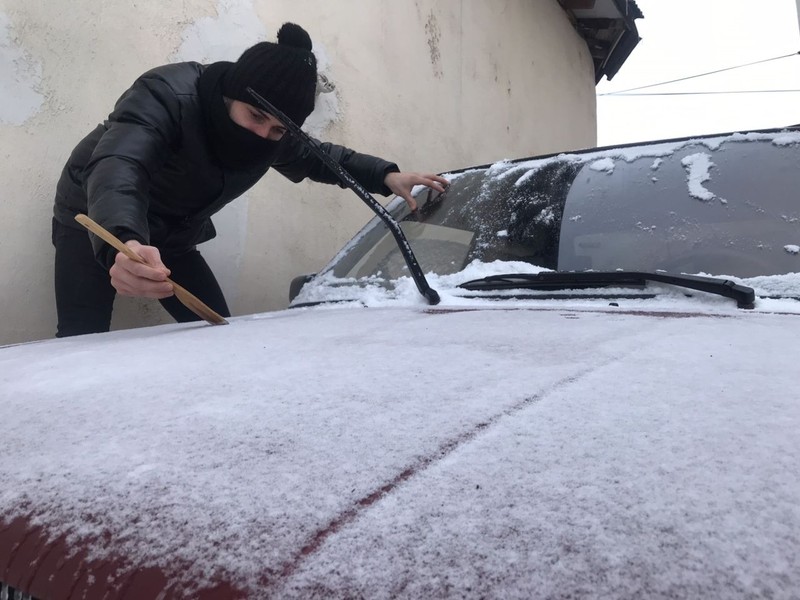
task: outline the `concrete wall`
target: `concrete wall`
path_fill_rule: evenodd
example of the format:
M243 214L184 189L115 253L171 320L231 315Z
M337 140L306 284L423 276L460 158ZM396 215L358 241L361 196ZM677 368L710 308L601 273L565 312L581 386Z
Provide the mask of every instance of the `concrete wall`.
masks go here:
M144 71L156 65L183 60L234 60L246 47L262 39L272 39L283 21L296 21L311 33L321 70L335 85L335 91L322 95L305 128L316 136L397 161L402 169L439 172L498 159L592 146L595 142L596 120L592 64L586 49L555 0L208 0L108 2L85 0L0 0L0 276L0 344L52 337L55 327L50 230L53 190L64 162L76 142L107 115L119 95ZM297 274L315 271L373 215L350 191L311 183L292 184L271 172L257 186L214 218L221 237L200 247L219 276L235 316L286 307L289 281ZM114 329L171 321L156 301L120 298L115 306Z

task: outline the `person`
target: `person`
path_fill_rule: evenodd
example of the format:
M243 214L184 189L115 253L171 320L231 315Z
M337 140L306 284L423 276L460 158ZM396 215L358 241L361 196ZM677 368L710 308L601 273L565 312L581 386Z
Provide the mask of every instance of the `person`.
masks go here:
M226 301L213 273L195 246L216 236L210 217L254 185L271 168L296 183L308 178L317 182L341 185L338 178L274 116L254 106L247 88L253 89L300 127L314 109L317 81L316 62L309 33L296 24L284 23L275 42L261 42L247 49L236 62L218 62L207 65L189 62L161 66L144 73L119 99L107 120L79 142L66 163L56 188L52 236L55 252L55 288L58 323L56 337L109 331L115 294L156 298L178 323L200 319L175 298L168 277L189 290L222 316L231 316ZM330 143L321 143L322 147L369 192L403 197L413 209L412 187L423 184L442 192L448 181L437 175L401 171L395 163ZM137 253L147 264L137 263L89 233L73 219L77 213L87 214Z

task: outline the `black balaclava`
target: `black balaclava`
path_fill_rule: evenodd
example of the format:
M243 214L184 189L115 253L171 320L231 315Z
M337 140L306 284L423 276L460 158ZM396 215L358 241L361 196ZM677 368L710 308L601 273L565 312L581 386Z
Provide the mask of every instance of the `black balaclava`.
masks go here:
M199 91L209 131L209 138L219 162L232 169L247 169L272 163L283 141L266 140L238 125L230 119L224 99L238 100L253 105L254 101L246 87L252 88L300 126L313 110L317 78L315 57L311 51L312 45L309 35L298 25L286 22L278 31L278 43L262 42L246 50L236 63L221 62L210 65L200 78Z

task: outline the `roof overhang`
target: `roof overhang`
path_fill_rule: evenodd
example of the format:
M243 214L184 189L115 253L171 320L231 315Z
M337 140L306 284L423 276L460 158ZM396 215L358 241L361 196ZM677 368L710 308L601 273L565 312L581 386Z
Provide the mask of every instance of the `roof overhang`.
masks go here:
M605 76L611 80L631 53L640 40L634 19L644 18L634 0L557 0L569 16L576 30L586 42L594 63L596 84Z

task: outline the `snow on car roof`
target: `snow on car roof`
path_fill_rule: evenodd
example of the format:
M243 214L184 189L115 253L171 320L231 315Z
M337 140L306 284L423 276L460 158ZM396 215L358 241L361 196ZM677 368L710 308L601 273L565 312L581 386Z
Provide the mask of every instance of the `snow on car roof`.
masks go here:
M65 534L70 547L85 547L97 561L122 554L139 567L158 567L190 590L224 580L239 589L280 596L342 596L621 595L784 594L800 585L800 484L793 474L799 457L800 406L796 401L797 316L738 310L711 297L677 298L625 303L503 302L459 299L444 292L442 307L427 308L414 296L372 301L376 308L333 307L292 310L233 319L230 326L172 325L0 348L0 416L6 439L0 459L0 516L27 515L54 538Z

